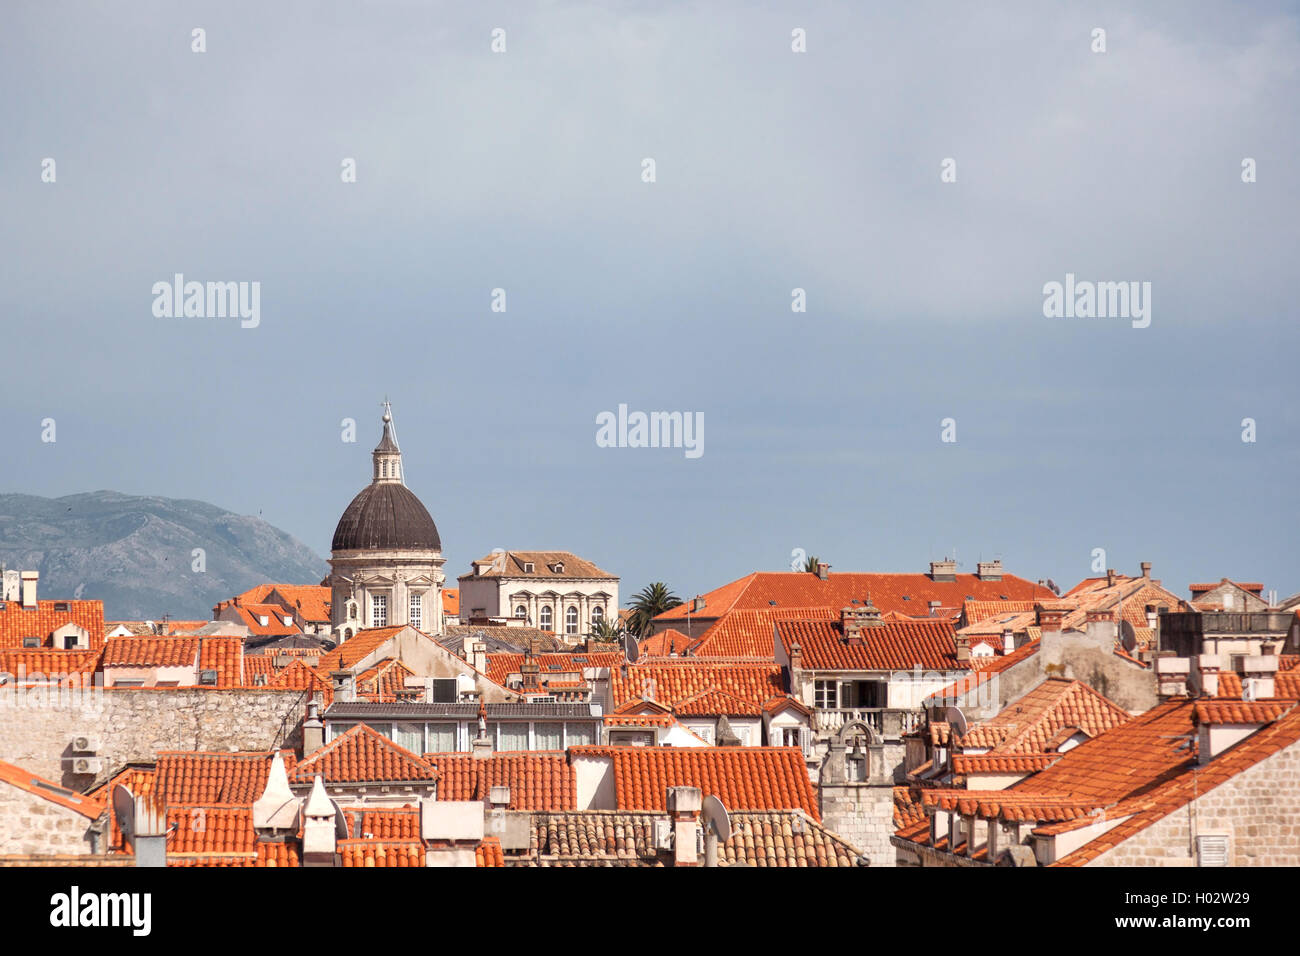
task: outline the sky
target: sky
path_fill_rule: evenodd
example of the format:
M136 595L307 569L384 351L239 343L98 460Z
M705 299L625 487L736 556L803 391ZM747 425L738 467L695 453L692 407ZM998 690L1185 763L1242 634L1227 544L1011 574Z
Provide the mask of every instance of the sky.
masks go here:
M4 348L0 490L53 496L100 489L201 500L268 520L326 556L336 519L369 478L383 397L391 399L408 482L439 524L450 579L495 548L570 550L621 576L623 597L656 580L689 597L755 570L786 570L800 549L843 571L926 571L930 560L955 555L963 572L997 556L1009 572L1070 586L1102 565L1135 574L1144 559L1172 590L1225 576L1300 592L1300 552L1294 546L1300 439L1296 265L1300 216L1300 12L1295 4L784 4L72 3L10 2L0 40L0 293ZM597 417L620 407L703 416L703 451L598 445ZM155 315L155 282L258 282L260 321ZM1044 315L1045 283L1150 282L1150 319Z

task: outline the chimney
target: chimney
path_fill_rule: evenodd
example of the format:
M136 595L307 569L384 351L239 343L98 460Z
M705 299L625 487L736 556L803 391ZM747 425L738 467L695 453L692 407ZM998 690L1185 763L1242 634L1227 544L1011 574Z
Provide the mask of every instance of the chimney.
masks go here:
M1150 579L1152 565L1150 561L1143 561L1141 564L1142 577L1146 579Z
M959 635L955 637L956 645L956 660L960 663L969 662L971 655L969 637L965 635Z
M1221 665L1218 655L1212 654L1201 654L1191 659L1194 666L1191 674L1192 682L1192 689L1198 691L1200 696L1211 698L1217 697L1219 685L1219 677Z
M702 805L702 793L698 787L668 787L666 802L667 810L674 829L674 866L698 866L697 832L699 828L699 817Z
M1183 696L1187 694L1192 661L1188 657L1158 656L1155 661L1155 670L1157 678L1159 695L1163 698Z
M37 587L39 572L35 571L21 571L21 605L23 609L37 609Z
M131 842L137 867L166 867L167 822L165 808L155 804L146 797L135 797L133 819L130 825L131 833Z
M1009 628L1003 630L1003 654L1008 655L1014 652L1015 648L1015 644L1013 631Z
M20 572L16 570L7 569L0 571L0 600L7 602L20 600Z
M1107 569L1106 576L1107 574L1107 587L1113 587L1116 582L1117 574L1116 570L1112 568L1113 569Z
M817 574L820 580L824 581L828 579L828 574L830 565L825 562L818 562L817 567Z
M319 715L319 705L314 699L307 703L307 715L303 725L303 742L302 746L304 758L324 747L324 726Z
M998 581L1002 580L1003 574L1003 568L1000 559L989 562L977 562L977 574L980 579L986 581Z
M862 644L861 629L862 625L856 609L847 606L841 609L841 623L844 643L850 645L857 646Z
M355 682L354 675L348 670L331 671L330 676L334 684L335 701L355 701Z
M488 733L486 719L486 703L480 696L478 718L478 734L471 742L472 755L475 760L484 760L490 758L493 752L493 741Z
M253 804L253 824L259 839L274 842L282 842L285 838L296 835L300 820L300 803L290 790L285 767L281 753L277 751L273 758L265 787L261 795Z
M737 747L741 745L741 740L734 732L726 715L721 715L716 726L716 746L723 747Z
M525 654L525 658L520 668L522 681L522 689L526 692L538 692L539 688L539 674L540 668L529 647Z
M336 842L335 806L324 788L322 775L317 774L303 812L304 818L302 833L302 866L307 867L333 866L335 862Z
M1268 654L1246 656L1242 662L1242 687L1243 699L1255 700L1268 699L1275 697L1275 678L1278 668L1278 659L1276 655Z
M802 652L801 645L795 643L791 646L790 653L790 667L792 674L792 684L797 684L797 678L795 677L802 669Z
M932 580L936 582L956 582L956 561L945 558L944 560L936 562L930 562L930 575Z
M1051 605L1040 603L1035 607L1037 623L1043 632L1058 632L1062 630L1063 620L1067 612L1066 608L1060 606L1054 601Z
M477 670L481 672L487 672L487 663L486 658L487 654L485 641L478 639L474 639L470 645L470 664Z

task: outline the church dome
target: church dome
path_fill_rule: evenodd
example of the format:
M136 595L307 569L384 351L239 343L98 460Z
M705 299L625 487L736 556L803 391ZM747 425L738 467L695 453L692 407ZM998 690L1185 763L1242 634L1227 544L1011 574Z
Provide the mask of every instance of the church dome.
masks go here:
M372 453L374 464L372 483L355 496L336 525L331 548L334 552L364 550L441 550L440 538L433 520L424 505L404 484L401 453L393 432L391 412L386 402L381 441Z
M391 549L432 550L441 551L440 537L432 517L414 493L399 483L373 483L362 490L350 503L336 526L331 547L333 551Z

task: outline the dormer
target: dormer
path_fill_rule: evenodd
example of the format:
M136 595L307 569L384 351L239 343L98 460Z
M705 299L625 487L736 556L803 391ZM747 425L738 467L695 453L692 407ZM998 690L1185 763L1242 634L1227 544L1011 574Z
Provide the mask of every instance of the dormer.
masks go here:
M564 574L564 564L561 560L561 562L556 562L552 567L553 573L558 574Z

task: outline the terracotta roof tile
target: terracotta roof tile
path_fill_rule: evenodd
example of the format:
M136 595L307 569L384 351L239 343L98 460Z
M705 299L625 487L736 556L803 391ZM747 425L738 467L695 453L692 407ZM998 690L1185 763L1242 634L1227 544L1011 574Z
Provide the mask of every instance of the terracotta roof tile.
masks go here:
M102 662L102 667L194 667L198 664L199 639L191 637L118 637L105 641Z
M687 649L695 641L685 634L673 628L669 628L643 639L637 644L641 656L652 657L660 656L665 657L685 655Z
M16 683L25 684L33 683L84 686L91 686L103 650L81 651L47 649L0 649L0 675L10 675Z
M1004 574L1001 580L982 580L975 574L958 574L955 581L933 581L927 573L829 573L825 581L812 572L757 572L703 595L706 607L695 616L719 618L733 610L754 610L772 606L805 608L820 607L833 609L838 617L839 609L856 599L864 602L868 599L883 612L892 611L909 615L923 614L932 600L947 608L961 607L966 600L1021 600L1050 599L1055 596L1050 590L1011 574ZM655 617L656 622L685 620L691 602Z
M971 728L961 741L964 747L990 747L1003 754L1046 753L1048 743L1064 728L1093 738L1129 720L1128 713L1082 682L1052 677L1045 680L1020 698L1004 707L995 717Z
M742 714L760 713L763 706L772 698L786 694L782 668L774 663L711 660L698 658L648 658L626 668L616 667L610 670L611 699L615 709L630 701L649 699L671 708L689 700L693 713ZM737 710L711 710L710 707L729 708L734 706L744 708ZM714 696L700 696L710 691Z
M953 754L953 769L955 773L963 775L978 773L1021 774L1035 773L1051 765L1061 755L1053 753L1032 753L1018 754L989 753L980 755Z
M316 775L321 774L327 784L351 782L432 782L438 778L438 773L430 763L363 724L358 724L299 763L289 774L290 783L311 783Z
M588 756L612 758L618 810L665 810L667 789L674 786L698 786L705 795L714 794L731 810L801 809L815 819L820 819L815 795L801 749L782 747L678 747L570 747L571 758Z
M840 609L831 607L794 607L770 606L766 608L730 611L702 634L691 654L697 657L753 658L768 661L775 660L776 622L792 620L816 620L839 621Z
M1230 700L1216 700L1197 702L1194 709L1194 719L1197 724L1219 725L1228 724L1265 724L1276 720L1296 706L1296 702L1292 700L1271 700L1250 702Z
M199 670L214 670L218 673L216 687L223 688L244 686L243 675L243 638L238 636L205 636L197 639L200 643Z
M423 867L425 863L425 846L420 840L338 840L337 849L344 867Z
M913 621L893 622L861 628L861 644L845 644L840 623L827 621L781 621L775 626L788 651L796 643L801 647L804 668L814 670L906 670L919 667L931 670L964 670L968 663L957 661L953 626L950 621L935 619Z
M476 867L505 867L503 850L499 838L491 836L486 836L476 849Z
M587 668L608 668L616 666L624 660L622 652L602 652L589 653L573 652L568 653L540 652L533 655L539 667L539 676L545 678L554 674L565 674L581 676ZM486 654L487 663L485 673L489 680L503 687L510 686L506 683L514 675L518 675L526 657L525 653L500 652Z
M274 752L253 752L221 753L190 751L163 751L158 754L153 789L157 802L166 806L183 804L206 805L251 805L264 791ZM283 751L286 767L291 771L296 758L291 751Z
M421 836L421 812L418 806L408 806L400 808L382 808L370 807L344 808L344 813L352 839L403 840L419 840Z
M526 752L499 751L486 758L475 759L470 753L427 753L424 759L439 771L438 800L487 801L492 786L505 786L510 788L510 802L506 809L532 811L577 809L576 774L563 753L538 751Z
M350 668L354 664L372 653L402 630L403 626L365 629L357 632L353 637L321 656L316 666L319 672L327 675L333 671Z
M102 601L94 600L47 601L38 599L35 609L23 609L20 601L0 602L4 606L0 613L0 648L23 648L23 638L38 637L43 646L48 646L50 635L56 630L70 622L88 631L88 649L96 650L103 646L105 630ZM68 609L56 610L56 606Z

